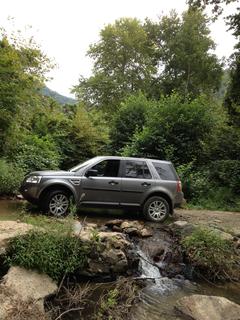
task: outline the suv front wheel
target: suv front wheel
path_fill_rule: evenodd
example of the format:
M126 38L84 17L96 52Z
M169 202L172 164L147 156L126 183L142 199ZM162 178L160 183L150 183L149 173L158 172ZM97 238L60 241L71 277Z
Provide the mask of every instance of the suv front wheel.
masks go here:
M169 204L167 200L160 196L153 196L146 201L143 208L143 213L147 220L153 221L156 222L163 222L169 215L170 207L169 209Z
M68 193L62 190L53 190L46 194L43 200L42 207L43 210L49 214L54 216L57 217L62 217L67 215L69 210L70 204L70 197Z

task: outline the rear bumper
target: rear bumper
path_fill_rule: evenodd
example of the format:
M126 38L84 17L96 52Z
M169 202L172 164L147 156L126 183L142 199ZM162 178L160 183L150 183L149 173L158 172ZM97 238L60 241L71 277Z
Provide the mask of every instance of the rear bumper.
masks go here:
M178 192L175 197L174 202L174 208L179 207L184 201L184 193L182 192Z

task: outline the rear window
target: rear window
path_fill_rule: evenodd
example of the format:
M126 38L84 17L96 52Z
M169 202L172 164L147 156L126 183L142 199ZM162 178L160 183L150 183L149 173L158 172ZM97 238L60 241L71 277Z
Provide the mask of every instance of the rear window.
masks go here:
M178 179L172 164L166 163L153 162L153 165L161 179L164 180L172 180L176 181Z

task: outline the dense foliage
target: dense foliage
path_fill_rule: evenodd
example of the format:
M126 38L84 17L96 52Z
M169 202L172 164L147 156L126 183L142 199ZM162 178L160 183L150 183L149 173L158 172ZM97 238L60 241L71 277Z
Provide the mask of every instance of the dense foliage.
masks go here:
M201 9L208 4L216 5L217 15L221 13L222 4L232 0L210 1L201 1L189 0L190 9L180 15L173 11L169 15L159 17L158 21L123 18L105 26L101 31L99 41L89 47L88 55L93 61L93 74L88 78L80 77L80 81L73 89L78 99L78 103L61 105L51 98L42 96L46 79L46 73L51 67L51 62L32 41L28 41L7 35L4 30L0 29L0 194L9 194L16 193L24 173L34 170L55 169L67 169L88 158L98 155L108 154L150 157L171 160L175 165L182 180L186 198L191 205L213 209L240 210L239 185L240 123L239 40L232 56L230 65L225 67L215 54L215 45L210 35L208 18ZM240 32L239 11L228 19L230 29L238 40Z

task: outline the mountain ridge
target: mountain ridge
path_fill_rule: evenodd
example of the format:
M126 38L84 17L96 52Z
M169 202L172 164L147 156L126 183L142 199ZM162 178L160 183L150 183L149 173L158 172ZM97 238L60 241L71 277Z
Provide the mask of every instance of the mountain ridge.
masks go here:
M57 92L53 90L52 90L46 86L41 90L42 95L49 97L50 97L59 103L59 104L63 105L70 104L68 105L73 105L77 103L77 100L74 99L60 94Z

